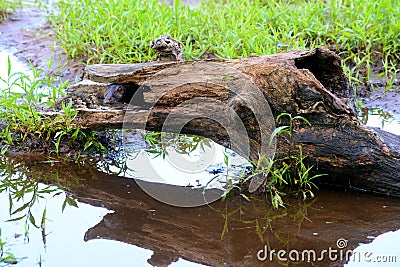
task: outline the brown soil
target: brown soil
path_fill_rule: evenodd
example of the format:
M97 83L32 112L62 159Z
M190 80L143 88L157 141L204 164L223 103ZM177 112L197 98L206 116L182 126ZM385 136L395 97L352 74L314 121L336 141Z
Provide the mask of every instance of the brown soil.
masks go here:
M43 70L45 74L48 74L61 77L63 81L70 79L71 82L82 79L85 59L81 58L70 60L67 57L54 39L55 32L52 26L47 22L45 10L27 9L19 9L9 17L9 20L5 23L0 24L0 46L12 53L21 61L30 62L37 68ZM52 58L53 66L49 67L49 59Z

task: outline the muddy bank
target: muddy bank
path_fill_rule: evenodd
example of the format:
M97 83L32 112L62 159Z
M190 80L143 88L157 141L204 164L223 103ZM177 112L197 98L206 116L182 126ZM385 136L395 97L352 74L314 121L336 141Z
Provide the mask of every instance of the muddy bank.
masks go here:
M28 7L21 9L16 9L14 13L9 14L8 20L0 24L0 49L4 48L11 53L24 62L32 62L33 65L47 74L60 77L64 81L68 79L73 83L82 80L83 76L83 70L87 62L87 58L81 58L69 59L62 49L58 46L59 41L55 39L55 30L47 18L47 10L39 9ZM180 2L191 7L196 7L200 1L196 0L184 0ZM49 67L49 59L52 58L53 65ZM166 0L165 2L172 5L174 1Z
M376 108L378 107L385 111L389 112L390 114L395 115L400 118L400 93L395 91L385 91L385 87L377 87L372 91L366 91L364 90L363 94L360 94L360 99L363 103L366 108ZM400 91L400 86L397 86L398 90Z
M48 22L46 15L46 11L28 8L24 9L17 9L15 13L11 14L7 22L0 24L0 48L14 54L17 58L26 63L31 62L33 66L41 70L46 74L60 77L64 82L68 79L73 83L82 79L83 71L85 64L85 58L70 59L64 54L62 49L57 45L57 41L54 40L55 34L54 28ZM52 66L49 66L49 61L52 57Z

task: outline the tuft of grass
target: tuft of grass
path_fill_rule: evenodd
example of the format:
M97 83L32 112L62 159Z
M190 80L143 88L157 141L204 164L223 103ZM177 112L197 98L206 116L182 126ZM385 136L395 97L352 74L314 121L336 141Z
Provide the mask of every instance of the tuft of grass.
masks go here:
M1 153L4 154L9 147L15 147L27 140L28 136L35 136L36 139L44 140L53 145L53 152L58 155L61 142L72 144L77 143L83 143L83 150L88 150L92 149L103 150L104 148L97 140L94 132L87 132L82 130L77 126L73 126L73 121L77 115L78 111L72 108L72 102L66 105L63 103L60 112L53 116L41 112L51 110L55 106L59 97L65 95L64 90L67 86L69 82L56 81L55 78L50 78L42 75L42 71L37 71L31 63L31 76L20 72L12 73L10 59L8 59L8 77L4 79L0 77L0 137Z
M293 143L293 136L294 130L301 122L311 126L311 123L303 117L299 116L293 116L288 113L282 113L276 117L277 124L282 118L287 117L288 121L288 125L277 127L270 137L270 144L275 137L282 135L286 135L288 142L288 148L286 154L274 160L270 159L263 155L260 155L258 161L253 163L252 173L245 180L245 181L255 176L260 176L264 177L264 183L265 187L270 194L271 203L274 208L285 207L284 201L282 197L286 194L283 192L284 186L294 187L303 200L314 197L313 189L319 189L314 182L316 178L326 175L327 174L312 174L312 170L313 166L307 166L304 161L306 157L303 154L302 146Z
M0 23L7 21L8 18L10 14L12 14L17 6L21 4L21 1L16 1L2 0L0 3Z
M293 189L304 201L310 198L314 198L313 190L318 188L314 181L318 178L327 174L313 174L313 166L308 166L305 162L306 155L304 157L302 146L294 144L293 139L294 130L299 124L303 123L311 126L310 122L302 116L293 116L288 113L282 113L275 118L277 123L283 118L287 118L288 124L276 128L271 135L270 140L270 145L274 138L285 135L288 141L287 151L281 156L276 159L271 159L263 155L259 155L256 162L251 161L252 167L249 173L244 171L238 180L236 176L232 179L227 177L227 187L222 197L223 201L233 195L234 190L241 192L244 186L251 179L262 179L263 183L263 188L270 198L270 202L274 208L285 207L285 187ZM250 201L249 197L242 193L239 195L247 201ZM225 163L228 169L227 158Z
M400 61L400 21L397 17L400 13L400 0L367 1L363 0L324 0L302 1L269 0L207 1L201 2L197 8L189 8L178 0L171 6L159 0L113 1L70 0L58 2L59 11L51 16L51 20L55 26L62 47L71 58L80 57L88 57L88 63L128 63L146 61L154 58L155 54L149 48L149 42L163 33L169 33L174 37L182 41L184 48L183 58L193 59L207 51L215 53L217 56L230 59L248 56L269 54L296 49L310 49L320 46L327 46L341 54L345 64L362 67L364 73L357 73L348 68L348 75L362 81L369 80L371 73L371 66L384 60L384 75L393 77L392 66L397 66Z

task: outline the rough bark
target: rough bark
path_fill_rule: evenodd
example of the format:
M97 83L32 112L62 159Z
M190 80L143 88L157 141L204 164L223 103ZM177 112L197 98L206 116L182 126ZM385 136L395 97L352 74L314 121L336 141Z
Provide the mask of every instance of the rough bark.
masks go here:
M129 121L131 127L145 127L149 130L161 130L166 117L174 107L191 98L202 97L222 102L230 109L237 113L245 126L251 145L251 157L256 158L262 139L253 110L245 103L250 97L248 88L244 87L232 94L224 82L219 86L208 84L207 79L200 83L196 78L199 74L211 80L225 72L229 85L234 87L236 81L242 82L243 74L261 90L271 109L274 116L284 112L305 117L312 123L312 127L301 124L295 129L294 141L303 146L303 154L307 156L307 163L315 166L319 173L330 174L319 180L330 184L351 185L351 187L392 196L400 197L400 153L398 136L375 129L365 127L360 123L355 112L352 97L353 92L341 67L340 58L332 52L321 47L312 51L295 51L266 56L245 58L236 60L216 60L176 63L152 63L128 65L93 65L86 68L87 78L95 83L84 82L69 88L69 98L76 102L86 96L91 96L90 105L80 104L80 115L75 122L83 127L95 129L121 128L124 120ZM180 116L189 117L198 113L199 118L188 122L180 132L185 133L193 133L207 137L227 146L231 145L227 131L214 121L203 117L203 110L214 110L208 101L195 105ZM105 107L101 101L107 83L129 83L131 90L139 91L135 106L123 104ZM278 152L285 150L285 141L278 143ZM231 147L241 153L241 148ZM162 92L166 88L175 89ZM156 73L158 79L152 79ZM162 97L156 98L161 93Z

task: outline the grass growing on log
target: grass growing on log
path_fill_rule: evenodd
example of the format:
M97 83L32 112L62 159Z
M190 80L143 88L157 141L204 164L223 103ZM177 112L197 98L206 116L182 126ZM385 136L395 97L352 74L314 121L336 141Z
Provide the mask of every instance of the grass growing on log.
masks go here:
M262 189L269 194L271 203L274 208L285 207L285 202L282 197L286 195L284 192L285 187L293 188L303 200L314 197L313 189L319 189L314 182L316 178L326 175L324 174L312 174L313 166L307 166L305 162L305 156L303 155L302 146L294 144L293 139L294 130L300 123L304 123L310 126L310 122L302 116L293 116L288 113L281 113L276 119L277 124L283 118L287 117L288 125L279 126L270 136L270 144L275 137L286 135L288 142L288 148L286 153L276 159L272 159L268 158L264 155L259 155L257 162L252 162L253 167L250 174L244 174L239 181L241 185L247 182L254 177L260 177L264 180ZM223 195L224 200L235 188L241 191L240 187L231 182ZM242 197L249 201L249 199L245 194L241 194Z
M59 11L51 17L63 48L70 57L88 57L88 63L129 63L154 59L156 54L149 49L149 41L164 33L169 33L174 37L182 41L184 47L183 58L192 60L208 50L223 58L236 58L255 55L262 55L297 49L310 49L322 45L327 46L341 54L347 64L346 71L355 83L368 81L371 75L371 66L375 64L382 65L384 70L380 75L386 78L388 89L392 88L400 59L400 22L398 18L400 11L400 0L367 1L363 0L340 0L288 1L278 0L204 1L196 8L191 9L177 1L171 6L158 0L114 1L69 0L59 2Z

